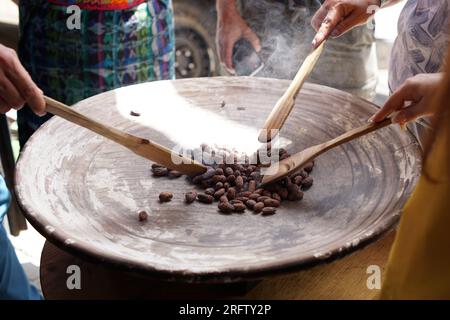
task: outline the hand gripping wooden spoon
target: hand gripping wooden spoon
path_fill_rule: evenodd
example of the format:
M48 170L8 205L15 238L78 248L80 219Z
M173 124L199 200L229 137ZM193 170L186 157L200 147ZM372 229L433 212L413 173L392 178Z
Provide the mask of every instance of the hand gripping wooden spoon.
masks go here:
M388 118L380 122L367 124L347 132L336 138L321 144L310 147L296 154L273 165L276 170L269 175L264 175L260 185L263 186L279 180L288 175L295 172L303 167L318 156L331 149L345 143L358 138L379 129L386 127L392 123L391 119Z
M127 148L138 155L169 168L191 176L195 176L206 172L206 167L199 163L193 160L172 152L170 149L146 139L135 136L98 122L88 117L83 115L66 105L49 97L44 97L47 105L46 109L48 112L63 118L68 121L90 130Z
M297 95L316 64L323 50L326 41L324 41L307 56L287 90L277 102L266 121L261 131L258 139L262 143L270 142L278 133L280 129L281 129L293 108Z

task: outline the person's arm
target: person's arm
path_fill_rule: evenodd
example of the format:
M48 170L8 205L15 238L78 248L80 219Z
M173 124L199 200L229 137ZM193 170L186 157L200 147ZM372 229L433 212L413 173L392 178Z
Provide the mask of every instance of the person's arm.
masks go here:
M5 113L12 109L20 109L26 102L36 114L41 115L45 114L45 102L43 97L43 93L32 80L30 76L20 62L16 53L14 50L0 44L0 113Z
M242 38L248 40L258 53L261 50L260 41L258 37L251 29L239 13L236 4L236 0L217 0L216 3L218 19L217 20L217 32L216 39L219 58L222 64L231 72L234 72L232 60L233 48L236 42Z
M422 117L430 116L434 113L432 100L444 78L444 73L436 73L434 74L420 74L410 78L397 90L391 95L385 104L370 120L374 122L378 122L383 120L392 114L392 122L403 125Z
M358 26L366 23L371 16L375 13L374 7L380 7L384 8L400 2L401 0L326 0L313 17L311 24L317 33L312 43L313 48L317 47L328 37L338 37L356 26Z

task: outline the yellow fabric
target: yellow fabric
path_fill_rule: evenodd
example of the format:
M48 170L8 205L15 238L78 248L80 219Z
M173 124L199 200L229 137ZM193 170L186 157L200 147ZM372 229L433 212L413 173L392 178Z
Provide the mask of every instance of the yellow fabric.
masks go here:
M392 248L384 277L383 287L380 295L380 299L450 299L450 183L449 179L450 155L450 128L446 127L437 138L435 146L431 153L427 162L427 169L431 177L439 181L434 182L422 176L416 189L404 208L396 239Z

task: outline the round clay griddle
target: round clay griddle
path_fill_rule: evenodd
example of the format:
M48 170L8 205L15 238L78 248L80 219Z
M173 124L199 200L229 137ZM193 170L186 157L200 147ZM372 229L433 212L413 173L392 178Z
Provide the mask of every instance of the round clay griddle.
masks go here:
M19 200L33 226L56 245L79 256L125 269L142 272L160 279L193 282L227 282L263 277L269 274L294 270L343 255L374 239L393 225L417 181L420 170L420 157L418 145L410 134L392 126L330 151L319 157L312 175L316 181L301 202L285 202L274 216L265 217L248 212L229 216L218 214L216 205L183 204L184 193L193 188L184 178L173 180L152 177L149 162L118 145L77 126L55 117L44 125L29 141L18 163L16 185ZM256 147L258 131L277 100L290 83L282 80L231 77L154 82L122 88L84 100L75 106L78 111L133 134L154 140L169 147L198 147L202 142L224 144L245 151ZM292 153L334 137L362 124L377 110L375 106L352 95L322 86L307 84L302 90L281 134L281 143ZM174 191L174 198L171 203L160 204L157 197L161 191ZM137 212L146 209L150 216L146 223L139 222ZM130 110L142 113L140 117L131 117Z

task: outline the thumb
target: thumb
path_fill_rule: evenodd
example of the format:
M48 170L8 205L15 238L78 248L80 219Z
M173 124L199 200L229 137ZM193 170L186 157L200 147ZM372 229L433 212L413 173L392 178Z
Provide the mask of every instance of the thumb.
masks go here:
M414 104L399 111L392 117L392 122L394 123L401 124L405 124L409 122L413 121L424 116L428 115L426 111L426 105L425 103L421 101L420 103Z

